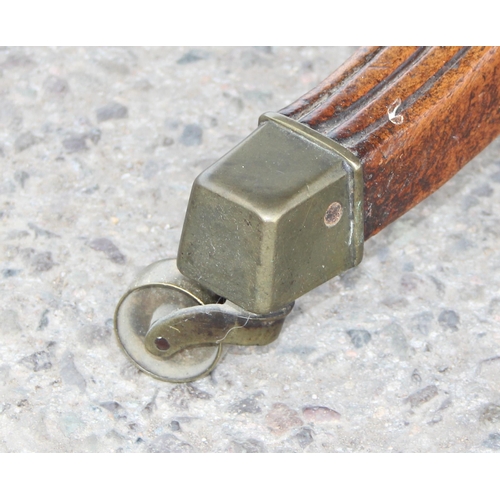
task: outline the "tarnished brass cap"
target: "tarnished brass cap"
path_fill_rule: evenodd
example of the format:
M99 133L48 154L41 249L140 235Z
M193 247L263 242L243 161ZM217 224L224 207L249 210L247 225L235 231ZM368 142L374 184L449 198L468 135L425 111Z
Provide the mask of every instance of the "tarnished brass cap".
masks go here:
M275 311L328 280L359 263L362 257L363 241L363 186L361 166L357 158L340 145L303 125L281 115L269 113L261 117L258 129L197 178L193 186L178 253L178 267L183 274L246 310L259 314Z

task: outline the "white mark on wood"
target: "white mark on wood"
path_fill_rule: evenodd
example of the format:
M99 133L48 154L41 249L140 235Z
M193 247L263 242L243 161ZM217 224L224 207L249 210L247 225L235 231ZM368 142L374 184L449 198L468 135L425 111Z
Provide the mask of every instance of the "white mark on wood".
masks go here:
M388 117L391 122L398 125L402 124L404 120L403 116L399 114L398 116L397 111L399 107L400 107L402 102L400 98L397 98L388 108Z

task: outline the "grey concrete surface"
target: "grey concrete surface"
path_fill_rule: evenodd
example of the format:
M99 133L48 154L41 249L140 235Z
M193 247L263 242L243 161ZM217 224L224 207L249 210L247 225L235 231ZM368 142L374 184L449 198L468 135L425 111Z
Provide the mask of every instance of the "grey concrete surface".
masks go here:
M158 259L175 257L191 184L195 176L253 130L261 112L279 110L325 77L352 52L352 48L1 48L0 58L0 452L490 452L500 450L500 141L494 142L436 194L366 243L362 265L300 298L278 341L264 348L231 348L210 377L185 386L162 383L138 371L121 352L112 333L112 317L117 301L140 269Z

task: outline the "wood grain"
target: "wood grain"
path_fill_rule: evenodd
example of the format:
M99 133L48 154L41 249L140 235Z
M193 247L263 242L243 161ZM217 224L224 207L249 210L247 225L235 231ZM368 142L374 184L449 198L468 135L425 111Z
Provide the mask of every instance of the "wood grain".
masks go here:
M369 238L417 204L446 182L495 138L500 132L500 49L495 47L370 47L360 49L336 71L314 89L279 112L307 125L340 143L360 158L364 168L365 194L365 239Z

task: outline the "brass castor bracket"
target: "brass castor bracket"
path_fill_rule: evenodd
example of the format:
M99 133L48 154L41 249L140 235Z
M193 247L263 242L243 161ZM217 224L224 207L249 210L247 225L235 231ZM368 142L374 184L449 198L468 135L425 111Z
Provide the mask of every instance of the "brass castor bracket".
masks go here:
M121 299L116 309L114 321L116 334L120 345L132 361L142 370L159 379L171 382L189 382L207 375L218 363L224 345L265 345L275 340L280 332L285 318L292 309L293 303L275 312L264 315L257 315L247 312L205 289L195 282L181 275L177 270L175 260L163 260L148 266Z

